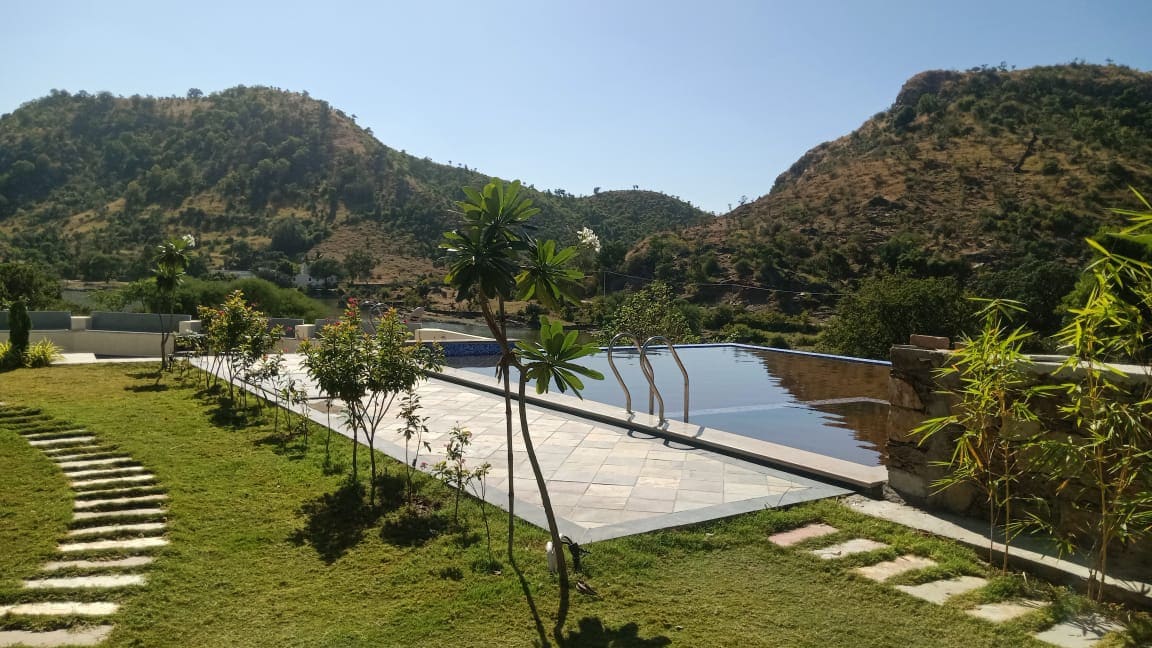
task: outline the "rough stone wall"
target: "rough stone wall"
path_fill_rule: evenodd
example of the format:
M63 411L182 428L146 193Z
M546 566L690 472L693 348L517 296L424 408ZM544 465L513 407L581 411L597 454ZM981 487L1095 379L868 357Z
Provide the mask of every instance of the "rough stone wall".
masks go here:
M889 487L909 503L926 508L945 511L979 519L987 519L987 500L975 487L967 484L952 486L943 490L932 485L949 472L946 466L952 456L959 428L941 431L922 444L910 432L926 419L949 415L956 398L945 391L960 387L957 375L940 378L936 372L951 361L951 351L913 346L894 346L891 351L891 369L889 381L888 457ZM1056 489L1066 476L1024 469L1016 486L1018 492L1041 497L1059 520L1070 526L1084 521L1085 512L1076 508L1069 489L1058 495ZM1152 575L1152 541L1135 546L1110 548L1113 572L1146 580ZM1034 400L1033 407L1049 434L1077 434L1072 425L1059 414L1060 397ZM1037 383L1057 384L1068 380L1066 375L1054 375L1061 363L1058 358L1047 358L1031 367ZM1021 424L1018 431L1025 437L1035 433L1034 424ZM1134 383L1147 379L1134 371L1127 371L1128 380ZM1080 499L1091 499L1092 493L1079 492Z

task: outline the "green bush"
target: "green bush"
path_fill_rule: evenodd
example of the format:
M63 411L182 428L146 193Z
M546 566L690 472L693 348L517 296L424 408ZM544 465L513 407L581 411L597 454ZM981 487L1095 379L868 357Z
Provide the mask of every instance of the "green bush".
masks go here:
M39 368L49 366L53 361L62 357L60 348L49 340L43 339L31 345L23 355L23 366L30 368Z

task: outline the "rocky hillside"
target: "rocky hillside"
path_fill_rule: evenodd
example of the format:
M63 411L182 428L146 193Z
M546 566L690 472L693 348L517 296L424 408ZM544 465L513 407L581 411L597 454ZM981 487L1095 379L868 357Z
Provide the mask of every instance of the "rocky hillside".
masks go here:
M179 98L128 97L56 91L0 118L0 259L25 259L51 264L61 275L93 279L132 278L146 274L151 246L169 235L194 233L210 266L243 269L257 263L281 268L313 250L340 258L358 247L370 247L381 268L406 266L405 257L426 268L442 233L454 220L450 212L462 185L481 186L489 177L472 168L438 164L385 146L347 114L307 95L263 87L238 87L208 96L194 90ZM625 191L578 197L563 191L531 191L542 210L539 234L572 243L577 229L590 225L617 257L651 231L703 222L707 215L683 201L652 192Z
M845 289L857 278L883 268L918 275L952 275L983 284L1066 281L1086 253L1082 238L1117 220L1109 215L1108 207L1136 207L1129 185L1152 194L1152 75L1125 67L1075 64L1016 71L1000 68L924 72L910 79L898 93L891 108L874 116L849 135L813 148L776 179L768 194L712 222L679 234L655 235L630 252L627 265L635 273L699 283L738 282L813 291ZM729 300L767 299L770 293L721 291Z

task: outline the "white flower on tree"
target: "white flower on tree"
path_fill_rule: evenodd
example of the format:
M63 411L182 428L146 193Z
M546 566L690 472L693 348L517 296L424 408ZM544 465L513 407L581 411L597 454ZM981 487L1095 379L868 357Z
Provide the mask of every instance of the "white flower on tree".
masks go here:
M601 245L599 237L595 233L594 231L587 227L584 227L577 231L577 235L580 245L591 249L598 254L601 250Z

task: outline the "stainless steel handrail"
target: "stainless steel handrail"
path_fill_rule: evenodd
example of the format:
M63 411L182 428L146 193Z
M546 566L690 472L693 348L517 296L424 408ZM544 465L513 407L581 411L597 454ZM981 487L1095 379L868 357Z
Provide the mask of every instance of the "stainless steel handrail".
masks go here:
M680 370L684 379L684 415L683 420L686 424L689 420L689 376L672 343L667 337L658 335L647 339L641 349L641 367L646 368L645 374L652 377L653 372L650 363L647 358L647 353L649 345L658 340L663 340ZM663 423L667 420L664 415L664 402L657 389L654 380L650 377L651 387L660 403L659 422Z
M607 358L611 369L622 389L626 399L626 410L629 414L633 413L631 406L631 395L616 366L613 359L613 351L616 345L616 341L623 337L628 337L632 339L639 356L641 349L640 343L637 336L627 333L617 333L611 340L608 346ZM647 379L649 372L644 372ZM653 384L651 378L649 378L650 385Z

